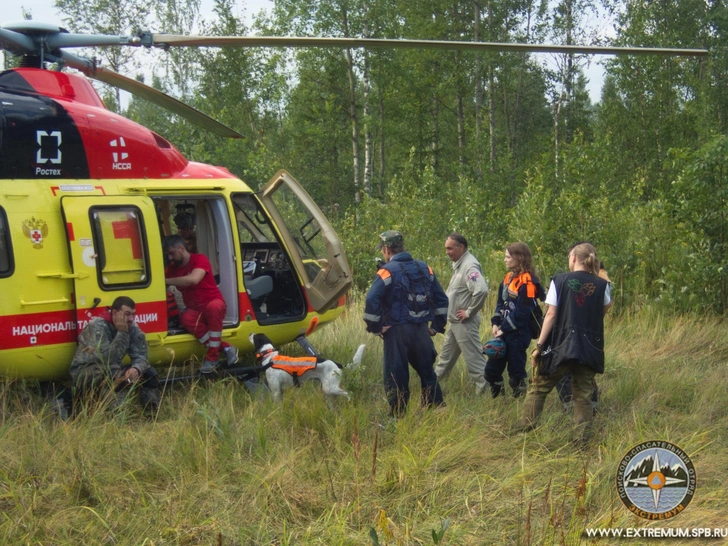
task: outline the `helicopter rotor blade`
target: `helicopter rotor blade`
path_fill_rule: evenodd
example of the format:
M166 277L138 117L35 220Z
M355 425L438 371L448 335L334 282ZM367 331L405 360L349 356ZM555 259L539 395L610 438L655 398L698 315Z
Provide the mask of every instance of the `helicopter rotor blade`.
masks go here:
M0 28L0 48L9 52L14 55L32 54L36 52L37 48L35 41L28 36L5 28Z
M97 66L90 60L75 56L64 51L60 53L60 58L69 66L82 72L88 77L121 89L164 108L198 126L206 130L223 137L241 139L245 137L236 131L201 112L166 94L138 81Z
M276 36L229 36L207 37L159 34L151 34L151 45L159 47L289 47L386 48L435 49L473 51L490 51L552 53L605 55L620 55L707 56L709 52L704 49L592 46L540 44L452 41L391 39L355 38L280 37Z

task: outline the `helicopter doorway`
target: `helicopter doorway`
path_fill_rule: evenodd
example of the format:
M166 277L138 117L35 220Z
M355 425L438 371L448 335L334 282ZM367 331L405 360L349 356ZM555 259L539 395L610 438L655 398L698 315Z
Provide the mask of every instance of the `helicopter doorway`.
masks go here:
M176 234L182 236L191 252L205 255L210 262L215 280L227 305L227 309L223 324L225 328L236 327L239 322L239 308L236 266L236 255L232 234L232 228L225 199L219 196L196 196L192 197L154 197L162 241L167 236ZM170 328L170 334L180 333L178 328Z
M299 321L307 315L306 301L299 281L292 267L292 262L287 251L277 235L271 227L270 219L252 194L233 194L233 202L241 245L244 286L257 321L260 325L277 324Z
M282 169L257 195L238 193L232 196L243 259L244 284L259 323L264 324L300 320L311 310L322 313L335 306L351 285L351 274L341 242L328 221L310 197L295 179Z

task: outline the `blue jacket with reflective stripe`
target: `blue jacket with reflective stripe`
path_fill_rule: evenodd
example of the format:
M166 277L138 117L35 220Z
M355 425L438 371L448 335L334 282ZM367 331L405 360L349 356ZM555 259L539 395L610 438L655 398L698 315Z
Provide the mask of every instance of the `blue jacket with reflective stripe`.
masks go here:
M424 262L413 259L409 252L402 252L395 255L377 273L366 297L364 318L368 332L379 333L384 325L397 325L407 323L416 323L431 322L430 328L438 332L443 332L447 321L448 299L434 273ZM418 296L406 290L405 286L413 280L420 279L424 276L429 277L430 287L426 302L416 301Z

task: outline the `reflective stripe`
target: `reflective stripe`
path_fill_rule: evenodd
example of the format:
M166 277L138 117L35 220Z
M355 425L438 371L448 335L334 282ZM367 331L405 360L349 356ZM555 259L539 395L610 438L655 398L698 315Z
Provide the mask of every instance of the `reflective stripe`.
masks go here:
M204 345L205 344L206 344L210 336L210 334L209 332L202 336L203 337L199 338L199 342Z
M221 342L219 341L211 341L208 343L208 347L211 348L219 347L221 344Z
M428 299L427 295L417 294L408 294L408 299L411 301L415 300L415 301L419 303L426 302Z
M429 315L429 310L428 310L417 312L409 311L409 315L414 318L420 318L425 317Z
M506 320L512 328L513 330L517 330L517 328L513 322L510 317L510 315L506 315L505 320L506 318Z
M363 318L368 321L373 322L379 322L381 319L381 315L374 315L366 313L364 313Z
M221 331L209 331L208 333L210 337L215 337L220 338L222 333Z
M439 308L434 311L434 314L437 315L446 315L448 311L448 308L446 307L444 308Z

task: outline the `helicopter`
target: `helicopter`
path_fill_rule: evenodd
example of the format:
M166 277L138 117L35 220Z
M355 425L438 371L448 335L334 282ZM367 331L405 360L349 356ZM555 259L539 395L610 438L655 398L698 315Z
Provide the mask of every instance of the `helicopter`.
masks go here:
M21 59L20 67L0 72L0 290L5 296L0 302L0 376L55 381L66 377L79 333L92 317L99 315L121 294L136 301L136 320L148 338L150 364L167 365L201 356L203 348L192 335L174 325L169 316L162 246L164 237L173 234L175 216L186 213L195 218L197 251L207 256L228 307L222 337L245 353L254 352L249 333L264 333L277 345L297 340L310 355L317 353L306 337L343 313L352 277L343 244L326 218L297 180L284 169L275 174L261 191L256 192L225 168L190 161L162 136L107 109L88 79L115 86L163 107L207 131L229 138L243 138L238 132L171 97L140 82L100 67L95 60L69 53L67 49L86 47L304 47L456 49L460 50L606 54L707 56L706 50L542 45L505 43L380 39L237 36L180 36L145 32L132 36L73 34L55 25L26 21L0 24L0 47ZM45 70L49 62L81 72Z

